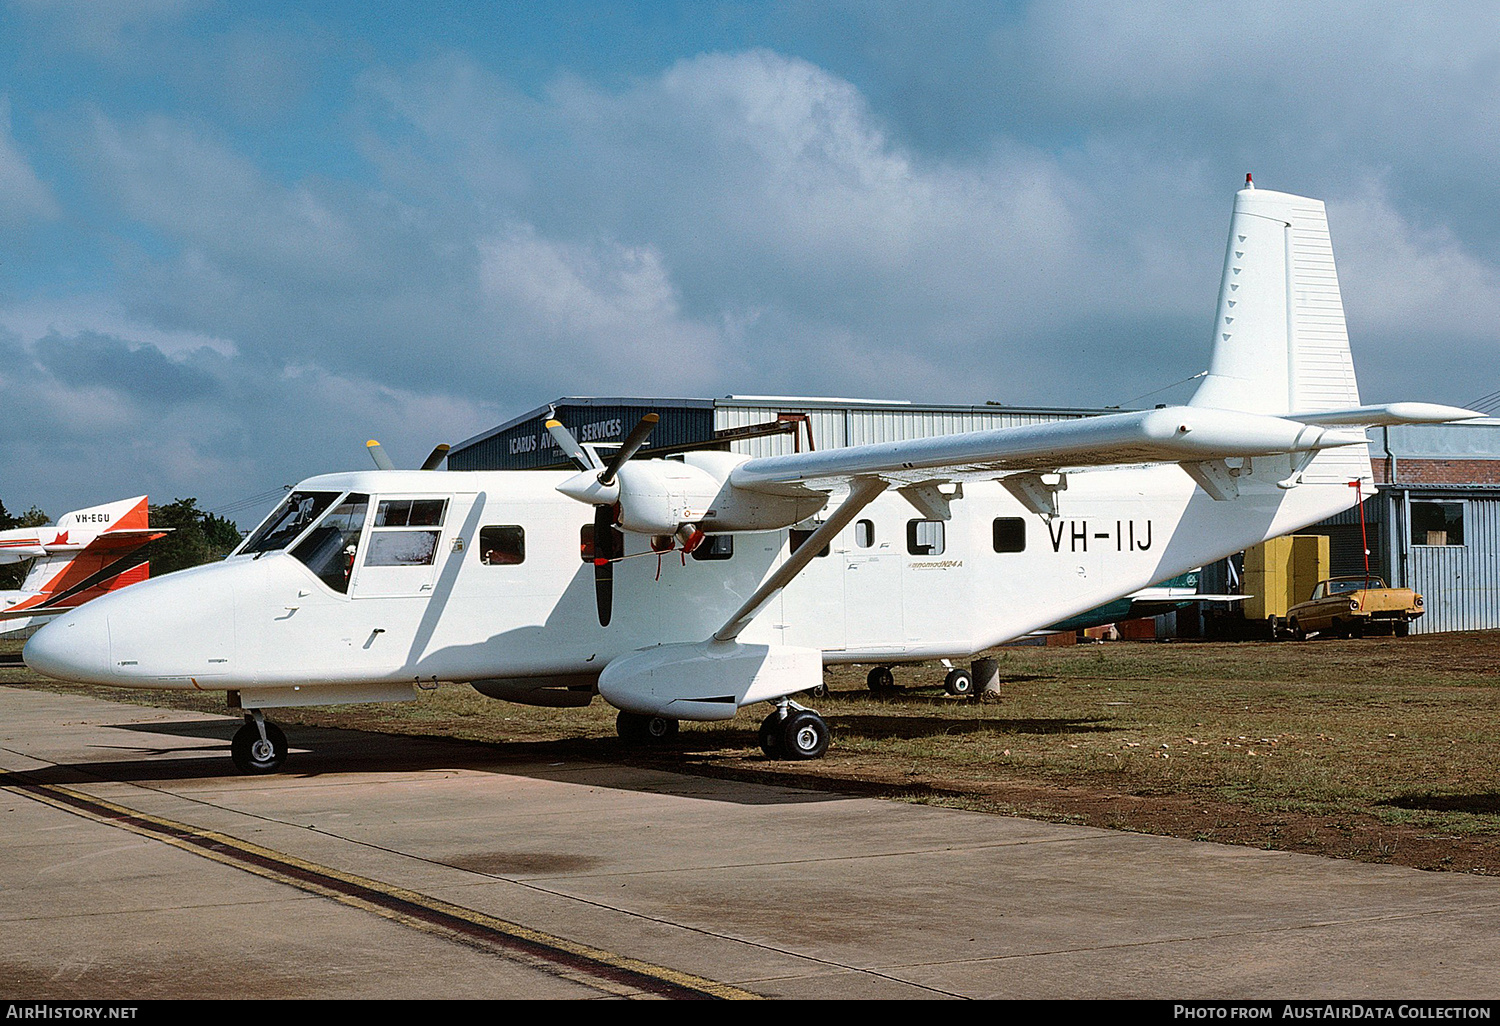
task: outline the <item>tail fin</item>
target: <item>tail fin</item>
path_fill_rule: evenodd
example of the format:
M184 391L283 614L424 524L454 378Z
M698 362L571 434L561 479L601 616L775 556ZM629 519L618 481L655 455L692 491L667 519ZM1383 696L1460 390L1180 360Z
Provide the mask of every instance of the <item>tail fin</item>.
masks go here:
M1247 186L1236 194L1215 325L1213 353L1208 374L1190 401L1189 405L1268 414L1307 413L1359 406L1359 399L1324 203L1318 200L1254 188L1247 175Z
M49 613L72 607L146 578L149 572L146 562L137 555L146 544L165 535L166 531L149 528L148 498L142 496L66 513L51 527L37 529L36 547L42 552L34 560L20 591L28 596L6 610L13 615L25 609Z

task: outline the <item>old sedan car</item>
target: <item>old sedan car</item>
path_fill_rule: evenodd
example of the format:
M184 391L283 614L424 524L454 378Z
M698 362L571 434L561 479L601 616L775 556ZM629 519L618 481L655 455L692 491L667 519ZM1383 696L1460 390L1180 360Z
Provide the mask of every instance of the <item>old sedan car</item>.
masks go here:
M1288 609L1286 627L1291 636L1300 639L1312 634L1359 637L1368 633L1387 632L1403 637L1409 633L1410 622L1424 614L1422 596L1407 588L1390 588L1378 577L1361 576L1335 577L1321 582L1315 588L1310 599Z

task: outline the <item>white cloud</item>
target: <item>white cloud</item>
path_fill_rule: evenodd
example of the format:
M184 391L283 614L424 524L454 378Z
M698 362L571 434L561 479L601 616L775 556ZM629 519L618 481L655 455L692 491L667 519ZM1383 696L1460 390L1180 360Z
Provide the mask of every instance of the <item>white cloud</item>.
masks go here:
M1346 305L1353 305L1353 318L1377 332L1414 338L1439 333L1450 336L1494 338L1494 326L1500 323L1500 270L1471 252L1446 225L1418 225L1395 208L1383 186L1368 181L1345 198L1328 202Z
M651 248L602 243L591 246L544 241L526 226L481 241L479 279L489 309L512 340L528 340L514 350L511 359L548 368L556 380L572 376L604 384L671 380L677 387L698 388L712 384L722 342L717 329L684 317L660 254Z
M110 193L130 220L163 234L180 246L201 250L229 266L264 269L321 280L341 280L363 269L359 236L343 215L308 185L283 186L269 179L250 159L178 120L155 115L135 124L121 124L96 111L91 120L88 156L101 188Z
M68 337L91 333L118 338L135 347L146 345L156 348L169 357L180 358L201 349L207 349L224 356L234 356L238 350L234 343L226 339L197 332L164 327L130 315L121 308L117 299L106 295L75 295L66 299L36 298L0 308L0 328L7 329L27 343L33 343L49 335Z
M12 135L10 103L8 96L0 93L0 228L13 229L29 221L49 219L57 215L58 207L51 190L43 183L16 144Z

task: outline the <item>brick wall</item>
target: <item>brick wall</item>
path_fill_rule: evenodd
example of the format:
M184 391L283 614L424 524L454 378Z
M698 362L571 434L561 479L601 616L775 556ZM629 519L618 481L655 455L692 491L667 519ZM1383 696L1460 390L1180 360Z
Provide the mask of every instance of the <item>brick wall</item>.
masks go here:
M1500 485L1500 459L1427 459L1398 457L1396 461L1396 483L1408 485L1433 484L1467 484ZM1389 461L1381 458L1374 461L1374 477L1377 484L1389 483Z

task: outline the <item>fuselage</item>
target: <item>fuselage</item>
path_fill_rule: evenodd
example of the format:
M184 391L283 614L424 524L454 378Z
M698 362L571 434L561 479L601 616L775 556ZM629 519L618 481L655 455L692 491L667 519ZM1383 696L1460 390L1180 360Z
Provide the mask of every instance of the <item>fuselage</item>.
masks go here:
M403 685L510 679L586 679L622 655L657 645L701 641L711 636L788 554L795 529L719 536L692 553L654 552L649 536L629 534L613 575L613 615L601 627L589 544L593 510L557 492L567 472L367 472L322 475L297 485L303 512L280 510L225 561L157 578L89 603L41 629L25 650L31 667L64 679L125 687L301 690L312 694L333 685ZM1233 500L1213 500L1173 463L1071 473L1052 517L1032 512L995 481L968 482L948 521L927 519L896 493L875 500L743 631L742 642L818 649L826 662L868 662L968 656L1262 541L1318 521L1353 504L1352 480L1369 478L1368 452L1357 446L1323 453L1292 489L1275 485L1291 471L1287 457L1259 459Z

